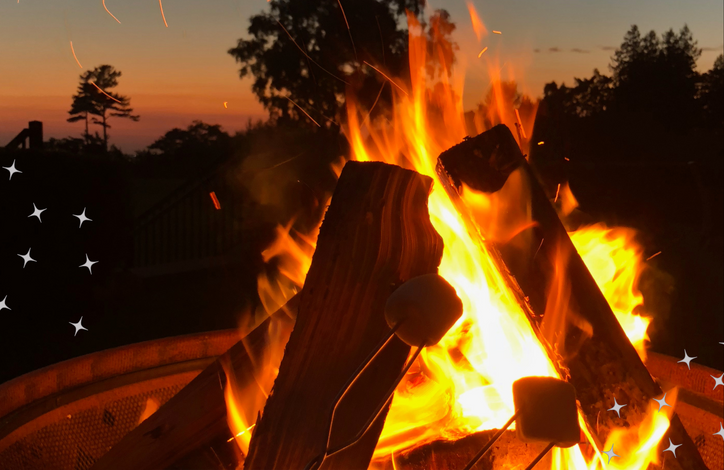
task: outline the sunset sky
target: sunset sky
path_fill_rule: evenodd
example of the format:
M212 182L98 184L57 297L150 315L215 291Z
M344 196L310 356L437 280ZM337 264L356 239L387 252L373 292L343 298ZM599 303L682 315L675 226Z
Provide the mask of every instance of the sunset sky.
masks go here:
M163 5L168 28L164 26L157 0L106 0L107 9L121 21L120 25L103 8L102 0L0 0L0 146L4 145L32 120L43 120L46 138L81 134L83 123L66 123L67 113L81 73L101 64L111 64L123 73L117 92L130 96L135 113L141 116L140 122L117 119L111 122L111 141L128 153L144 147L173 127L185 127L194 119L221 124L229 133L243 128L249 118L263 118L266 114L250 92L250 81L238 78L238 66L227 52L246 31L249 17L267 8L265 0L164 0ZM465 71L464 105L469 109L482 97L490 81L485 61L476 59L479 51L487 45L490 56L498 59L504 77L516 79L523 91L533 96L541 96L544 84L553 80L571 83L574 77L590 76L595 67L607 74L612 50L619 45L631 24L638 24L643 31L654 29L659 33L688 24L703 50L698 69L707 71L722 51L724 6L722 0L490 0L473 2L488 30L501 30L503 35L489 35L477 41L464 0L429 0L429 8L447 8L458 27L455 38L459 44L458 63ZM71 41L83 70L73 58Z

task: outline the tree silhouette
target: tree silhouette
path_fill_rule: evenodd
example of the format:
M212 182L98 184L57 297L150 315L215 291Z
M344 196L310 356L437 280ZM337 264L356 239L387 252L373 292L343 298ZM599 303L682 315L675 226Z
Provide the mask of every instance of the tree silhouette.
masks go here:
M111 117L120 117L138 121L140 116L133 115L129 97L108 91L118 85L118 78L123 74L109 65L102 65L92 70L87 71L81 75L77 94L73 96L73 101L71 105L69 123L84 120L86 124L83 136L88 144L93 140L88 128L89 117L93 123L100 125L103 130L102 144L105 151L108 145L108 134L107 130L111 127L108 121Z
M702 76L699 93L699 99L704 110L705 121L708 126L721 128L724 124L724 55L719 55L716 60L711 70Z
M227 52L241 64L240 77L254 77L252 90L274 120L297 120L308 121L305 112L322 125L329 125L341 111L348 93L354 93L363 108L370 109L376 101L375 113L383 110L391 100L390 86L385 88L385 79L369 65L374 66L391 77L409 78L407 30L401 25L407 12L421 17L425 0L324 0L297 1L291 0L271 0L268 11L251 17L248 32L251 38L238 40L238 45ZM447 39L449 45L446 60L453 61L455 45L448 38L454 27L446 11L437 11L432 19L436 40Z

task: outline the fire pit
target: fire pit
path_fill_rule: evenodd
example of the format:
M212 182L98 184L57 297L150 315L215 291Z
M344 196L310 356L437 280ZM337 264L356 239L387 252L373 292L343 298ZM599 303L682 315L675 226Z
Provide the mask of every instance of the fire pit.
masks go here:
M136 426L148 411L164 403L186 385L218 355L227 350L238 338L238 330L227 330L136 344L77 358L27 374L0 386L0 394L3 398L0 422L0 460L8 468L28 470L85 470ZM675 358L650 353L646 365L659 382L680 388L677 411L709 468L722 468L724 460L720 438L711 434L722 420L721 394L714 393L709 384L711 375L720 376L720 372L695 364L685 374ZM396 457L396 468L426 469L431 461L437 469L458 468L445 466L447 457L461 442L436 442L431 445ZM495 450L495 459L513 461L534 454L534 450L521 445L513 446L510 438L505 438ZM471 444L468 448L482 447L488 436L476 435L463 439ZM205 468L219 468L213 459L213 452L209 451L210 458ZM390 461L377 468L393 469ZM224 452L222 444L216 452Z

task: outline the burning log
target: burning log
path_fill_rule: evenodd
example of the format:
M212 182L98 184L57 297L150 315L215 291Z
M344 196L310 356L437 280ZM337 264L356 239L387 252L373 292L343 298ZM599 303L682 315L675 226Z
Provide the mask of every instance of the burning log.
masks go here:
M267 469L300 470L323 451L327 442L331 408L336 395L361 362L389 330L384 317L385 302L396 287L411 278L436 271L442 256L442 240L430 223L426 204L433 180L411 171L380 163L348 162L342 173L319 234L317 246L300 298L297 320L286 349L272 393L254 430L244 468L248 470ZM337 409L331 433L331 445L336 446L354 436L363 425L402 368L411 349L395 336L355 384ZM366 469L371 459L387 413L386 407L359 443L327 459L322 468Z
M263 353L268 344L270 329L277 329L278 340L285 343L292 331L299 295L297 295L209 366L177 394L129 433L93 466L93 470L133 469L138 470L157 470L178 462L190 453L222 439L226 441L230 433L227 421L227 409L224 396L225 375L222 363L227 360L231 365L238 383L255 383L254 363ZM265 397L261 390L253 390L261 401L261 406Z
M509 240L499 239L490 247L503 272L510 271L510 283L518 293L524 307L537 331L550 327L551 318L541 320L550 300L549 289L563 272L570 291L570 302L565 308L567 325L552 329L557 333L564 331L564 337L560 338L544 335L552 357L560 357L563 371L574 386L589 428L602 442L613 429L638 425L643 419L653 398L664 394L654 381L626 336L603 295L573 245L558 216L535 177L507 127L499 125L444 152L439 156L437 171L448 192L463 213L468 215L478 227L490 226L490 222L476 218L460 196L463 184L474 190L490 193L499 191L514 172L529 182L531 220L518 234L516 249L510 249ZM674 443L683 445L677 450L676 459L668 459L667 468L706 469L694 443L685 430L678 416L673 414L668 435ZM612 406L614 396L628 405L622 419L607 410ZM579 322L578 327L571 324L569 308Z

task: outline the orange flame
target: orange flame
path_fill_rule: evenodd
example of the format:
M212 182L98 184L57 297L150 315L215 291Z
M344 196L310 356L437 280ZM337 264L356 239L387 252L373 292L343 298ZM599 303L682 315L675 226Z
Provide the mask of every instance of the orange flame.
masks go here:
M483 22L477 12L472 2L467 2L467 6L470 16L473 28L474 31L478 40L487 35L487 30Z
M490 227L481 227L485 240L472 230L442 187L435 171L437 155L463 140L467 133L460 92L461 78L452 73L440 75L437 83L431 83L426 68L428 57L426 37L418 21L408 15L410 84L408 88L379 71L393 84L393 105L389 119L359 120L368 113L358 108L353 96L347 97L347 135L354 160L386 162L415 170L436 180L428 204L431 222L444 241L444 251L439 272L456 290L464 305L464 314L438 344L425 349L397 389L374 455L379 461L434 440L453 440L478 431L500 428L514 412L512 382L524 376L558 376L557 371L538 339L523 309L486 244L500 240L511 241L528 235L532 224L525 177L514 172L500 191L492 195L481 195L463 187L462 200L471 211L481 211L498 216L511 209L515 216L491 218ZM259 277L259 292L267 312L273 311L301 287L311 260L316 234L305 236L292 232L290 225L279 228L277 242L264 252L264 260L276 255L283 256L277 277ZM533 120L512 104L515 86L500 80L499 67L490 60L492 84L486 109L475 118L479 132L490 125L503 122L510 127L519 122L531 130ZM668 421L650 413L643 425L630 430L635 436L611 433L609 439L627 439L633 450L644 449L645 458L627 463L625 468L644 470L656 457L649 451L649 443L657 443L668 427ZM596 456L588 463L579 446L553 451L554 469L593 470L604 467L599 448L594 445ZM632 312L629 301L617 303L621 290L617 283L621 275L611 277L594 276L616 311ZM253 432L249 410L257 407L240 406L238 414L232 411L241 400L228 393L229 413L247 416L232 426L232 431L244 440ZM576 246L593 272L602 258L611 258L611 252L583 248L584 231L579 231ZM584 433L592 445L595 440L579 412ZM566 188L561 188L561 203L567 201ZM341 171L341 161L332 165L335 173ZM564 309L562 304L551 308ZM528 109L535 113L532 103Z

